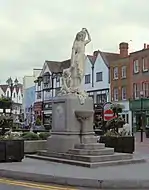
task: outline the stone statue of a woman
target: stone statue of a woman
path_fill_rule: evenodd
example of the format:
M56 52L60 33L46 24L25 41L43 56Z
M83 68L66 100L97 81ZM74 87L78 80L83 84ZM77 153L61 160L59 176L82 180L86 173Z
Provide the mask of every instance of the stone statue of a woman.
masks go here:
M79 98L83 100L86 95L84 91L81 88L81 84L84 76L85 64L85 47L91 40L90 34L86 28L84 28L79 32L78 32L74 41L72 49L71 60L71 64L69 69L63 71L62 80L62 86L61 93L64 94L76 93L79 97ZM86 36L88 37L86 40Z
M71 88L75 90L80 88L81 86L82 80L84 76L85 64L85 48L86 44L88 44L91 40L91 38L87 29L83 28L80 32L77 33L75 40L73 44L71 58L71 68L70 66L71 74L71 79L72 83L71 84ZM87 41L86 39L86 34L88 37Z

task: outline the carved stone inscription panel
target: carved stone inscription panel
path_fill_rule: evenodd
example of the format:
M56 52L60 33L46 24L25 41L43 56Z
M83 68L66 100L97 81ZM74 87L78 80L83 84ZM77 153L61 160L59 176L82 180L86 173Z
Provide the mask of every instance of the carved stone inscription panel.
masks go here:
M65 120L66 115L65 112L65 103L59 102L61 103L54 103L54 108L53 112L54 110L53 116L54 122L53 131L65 131L65 123L66 125Z

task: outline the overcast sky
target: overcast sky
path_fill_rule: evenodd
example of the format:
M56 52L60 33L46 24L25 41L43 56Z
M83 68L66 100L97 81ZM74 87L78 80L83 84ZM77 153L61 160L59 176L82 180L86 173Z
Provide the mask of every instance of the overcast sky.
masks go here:
M93 50L101 50L114 52L118 52L118 44L123 41L128 42L132 39L131 46L131 51L142 49L144 43L149 43L149 0L0 0L0 77L1 83L5 81L8 76L17 77L20 79L25 75L31 75L33 68L41 68L45 60L64 60L70 58L72 44L76 33L83 27L86 27L89 31L93 40L88 46L86 50L87 54L92 54Z

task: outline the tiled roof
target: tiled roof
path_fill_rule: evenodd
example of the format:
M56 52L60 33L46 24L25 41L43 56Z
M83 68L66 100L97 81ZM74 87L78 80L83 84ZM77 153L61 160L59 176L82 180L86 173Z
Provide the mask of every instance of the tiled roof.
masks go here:
M89 55L87 55L88 58L92 64L94 64L96 60L97 56Z
M0 86L4 93L5 93L8 87L8 85L0 85Z
M109 67L109 63L120 58L119 54L118 53L114 53L104 52L97 50L99 51L96 51L94 55L87 55L87 56L93 65L94 63L95 65L95 62L97 58L98 54L100 54L104 61L107 66Z
M106 65L109 67L109 63L116 60L120 58L120 55L116 53L102 52L100 52L101 56L103 59Z
M104 61L107 66L109 66L109 62L113 61L119 58L119 54L115 53L104 52L97 50L99 51L94 52L94 55L87 55L88 58L92 64L95 64L96 58L97 60L97 56L100 52L100 54ZM57 73L61 72L65 69L66 69L70 67L70 59L60 62L56 61L44 61L46 62L48 66L50 71L53 73Z
M48 66L50 71L53 73L58 73L63 71L64 69L69 68L70 64L70 58L69 60L61 61L63 62L51 61L44 61L46 62Z
M23 91L22 90L23 88L22 84L18 84L18 85L13 87L13 91L15 87L16 89L17 94L18 93L20 88L21 90L21 94ZM9 87L6 83L6 85L0 85L0 86L4 93L5 93L8 87Z

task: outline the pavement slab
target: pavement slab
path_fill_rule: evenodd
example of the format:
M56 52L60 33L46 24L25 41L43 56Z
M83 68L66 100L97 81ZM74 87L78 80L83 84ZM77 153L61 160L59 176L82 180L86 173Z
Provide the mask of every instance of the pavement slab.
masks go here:
M139 142L139 138L136 138L136 152L134 153L134 157L139 158L145 158L147 162L145 163L124 165L114 166L110 166L95 168L88 168L77 166L59 163L40 160L25 158L22 162L4 163L0 163L0 177L4 177L11 178L17 180L25 180L43 183L53 183L63 185L71 185L77 187L77 186L86 188L91 189L89 188L101 189L99 188L106 189L141 189L139 190L145 189L149 189L149 139L144 139L144 142L142 143Z
M44 183L53 183L65 185L70 185L86 187L101 188L116 188L114 189L123 188L141 188L146 187L144 188L149 188L149 162L147 161L146 163L130 165L108 167L94 168L86 168L64 164L59 163L55 163L39 160L29 159L27 158L22 161L24 162L16 163L0 163L0 177L7 177L15 179L24 180L29 180Z

